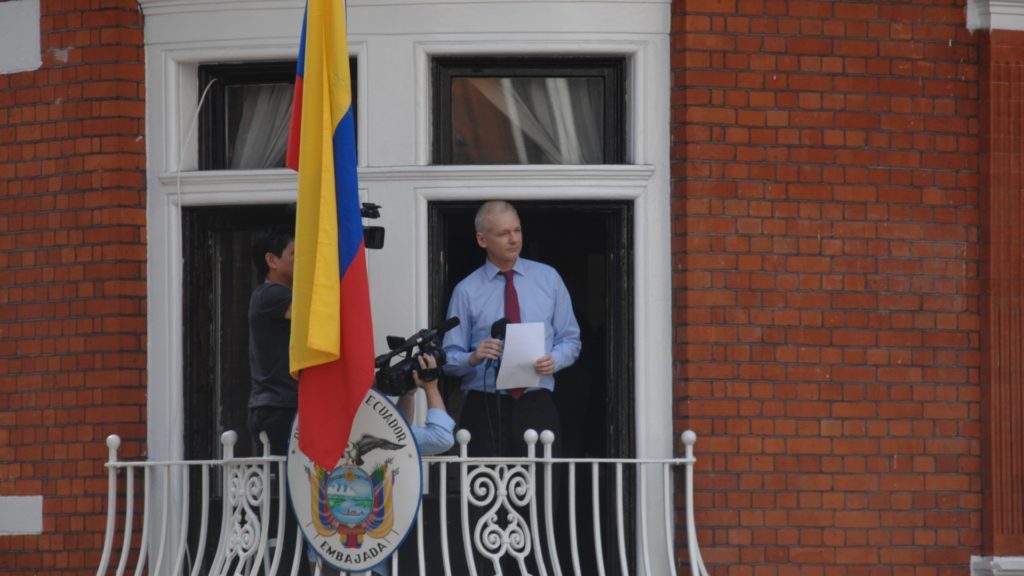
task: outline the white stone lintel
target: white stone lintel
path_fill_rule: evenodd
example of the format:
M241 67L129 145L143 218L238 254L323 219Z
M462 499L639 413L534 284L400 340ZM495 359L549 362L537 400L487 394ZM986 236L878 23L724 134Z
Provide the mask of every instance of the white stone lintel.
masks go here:
M1024 556L972 556L971 561L971 572L972 576L1024 576Z
M0 535L25 535L42 534L42 529L43 496L39 495L34 496L0 496Z
M36 70L41 67L40 9L40 0L16 0L7 2L0 2L0 74L13 73Z
M1024 0L968 0L965 10L967 28L972 31L979 30L1004 30L1017 31L1024 30Z

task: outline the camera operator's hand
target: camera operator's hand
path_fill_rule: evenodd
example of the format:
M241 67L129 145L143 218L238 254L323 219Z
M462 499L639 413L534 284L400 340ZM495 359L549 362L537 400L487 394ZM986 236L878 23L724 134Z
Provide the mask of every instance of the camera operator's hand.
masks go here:
M445 409L444 403L438 388L438 379L436 375L437 361L431 354L423 354L418 357L419 368L412 371L413 380L417 387L423 389L426 394L428 408L434 408ZM421 378L420 372L429 370L432 371L435 377L425 380ZM407 395L416 393L414 388Z
M423 353L417 358L419 368L412 370L413 380L417 387L425 389L429 387L436 388L438 380L436 373L437 364L435 359L432 355ZM428 374L429 379L425 380L421 377L421 372L425 372L429 370L433 374ZM429 376L433 376L431 379Z
M488 359L495 360L499 359L503 351L503 341L495 338L486 338L480 342L478 346L470 355L468 362L471 366L476 366Z

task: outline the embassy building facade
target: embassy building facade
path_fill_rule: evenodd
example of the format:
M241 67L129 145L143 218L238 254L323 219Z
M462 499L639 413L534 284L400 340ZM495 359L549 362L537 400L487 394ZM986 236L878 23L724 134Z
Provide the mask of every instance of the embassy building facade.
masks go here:
M556 266L569 288L582 332L583 354L557 381L568 454L660 458L680 454L679 433L697 432L696 508L703 559L715 576L1024 574L1024 316L1022 306L1024 191L1024 0L925 0L890 2L831 0L351 0L347 6L361 197L380 206L386 246L367 252L376 344L442 322L453 285L483 260L473 240L472 213L482 200L501 198L517 204L524 225L524 255ZM122 458L197 459L216 457L219 433L234 428L244 445L248 384L246 306L256 276L248 260L248 240L263 226L291 219L297 177L283 166L303 2L299 0L5 0L0 5L0 567L4 574L94 574L104 537L106 435L119 434ZM677 534L677 567L686 567L685 538ZM458 414L459 394L450 386L449 408Z

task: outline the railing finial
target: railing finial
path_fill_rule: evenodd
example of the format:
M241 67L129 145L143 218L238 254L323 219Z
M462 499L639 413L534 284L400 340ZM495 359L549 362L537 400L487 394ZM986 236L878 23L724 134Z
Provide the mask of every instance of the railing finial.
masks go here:
M693 458L693 448L697 438L697 436L695 432L691 430L687 430L682 433L681 438L685 448L685 458Z
M540 434L540 439L543 446L543 454L544 458L552 458L553 446L555 436L553 432L549 430L545 430Z
M121 444L121 438L116 434L112 434L107 437L106 442L108 449L108 459L110 463L117 462L117 452Z
M228 460L234 458L233 449L237 442L237 433L231 429L221 434L221 441L224 448L223 453L224 459Z
M459 445L459 449L460 457L464 458L467 457L468 451L468 444L471 439L471 433L465 429L459 429L456 433L456 440Z
M524 441L529 445L535 445L538 440L539 436L535 430L531 428L525 431L523 435Z
M270 442L268 434L264 431L260 431L259 436L259 440L261 444L262 448L262 453L263 457L268 457L271 455L270 446Z
M540 439L542 444L547 445L552 445L555 439L555 436L553 432L549 430L544 430L540 435Z

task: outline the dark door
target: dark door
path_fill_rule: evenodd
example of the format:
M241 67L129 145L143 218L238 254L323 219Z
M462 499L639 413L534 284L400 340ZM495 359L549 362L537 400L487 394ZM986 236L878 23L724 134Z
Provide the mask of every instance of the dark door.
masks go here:
M632 263L632 203L624 201L527 201L515 203L523 228L523 257L549 264L558 270L567 286L581 330L582 352L575 365L556 374L556 399L562 423L563 447L565 457L631 457L635 455ZM433 202L429 208L430 316L433 326L444 319L454 285L484 262L484 252L476 244L473 220L480 201L468 202ZM590 507L589 478L584 477L577 488L582 525L587 526ZM462 395L456 382L446 382L446 402L457 422ZM602 478L602 499L607 509L613 509L612 478ZM583 539L581 552L585 571L594 570L591 543ZM567 506L561 506L559 537L568 534ZM605 515L603 535L609 543L615 532ZM625 502L625 518L633 518L634 504ZM630 535L634 528L630 519L625 528Z
M185 414L185 457L191 459L220 458L220 434L228 429L238 432L237 456L251 455L254 446L246 428L248 395L251 388L248 359L248 324L247 315L249 296L259 280L249 252L254 234L268 225L294 222L294 210L287 205L188 208L183 213L184 247L184 286Z
M247 314L249 297L258 280L249 252L254 234L268 225L294 222L294 210L286 205L190 208L183 210L184 332L185 458L193 460L221 458L220 434L233 429L238 435L235 456L255 455L254 444L247 430L248 398L251 385L248 358L248 325ZM197 536L200 517L200 498L192 497L189 535ZM211 480L210 510L218 510L222 502L220 478ZM214 533L219 530L220 515L212 514L209 530ZM213 561L215 540L211 540L205 554L206 562ZM197 469L190 479L194 492L201 485ZM195 554L198 543L194 539L189 541L190 554Z

